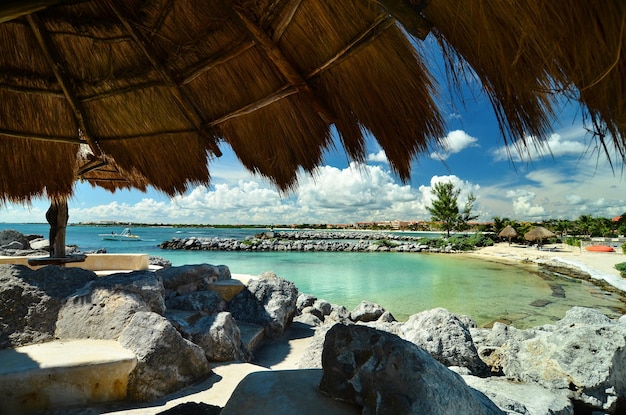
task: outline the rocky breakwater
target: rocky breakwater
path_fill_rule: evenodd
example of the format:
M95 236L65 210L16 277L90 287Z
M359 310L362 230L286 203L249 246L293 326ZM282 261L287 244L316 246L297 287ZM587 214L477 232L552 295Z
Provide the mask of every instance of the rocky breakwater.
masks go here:
M311 252L409 252L436 251L453 252L452 246L434 249L427 244L420 242L422 238L384 233L356 232L267 232L241 240L230 238L201 238L196 237L178 238L163 242L159 245L161 249L182 250L254 251L288 251Z
M297 288L291 283L268 272L252 279L247 285L232 279L228 267L203 264L165 268L155 272L141 271L99 277L85 269L48 266L35 270L19 265L0 265L0 348L9 348L64 339L91 339L114 340L135 354L138 363L130 376L127 388L128 400L148 402L211 375L211 362L232 361L250 361L259 342L280 337L291 322L296 310ZM250 343L240 329L254 327L255 341Z

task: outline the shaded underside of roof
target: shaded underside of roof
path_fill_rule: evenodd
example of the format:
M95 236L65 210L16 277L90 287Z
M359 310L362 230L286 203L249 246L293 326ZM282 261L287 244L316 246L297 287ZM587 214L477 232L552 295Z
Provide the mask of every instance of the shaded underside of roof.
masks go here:
M581 102L601 145L611 145L623 159L626 119L624 101L626 67L620 50L624 39L625 7L621 1L589 1L572 8L565 0L546 2L527 1L445 0L418 1L400 0L284 0L230 1L170 0L80 1L43 0L7 3L0 11L0 161L0 201L27 201L43 195L53 198L71 196L75 181L81 179L109 190L153 187L170 195L185 192L191 185L210 184L210 162L228 145L248 169L273 181L283 191L296 186L298 171L314 172L331 143L334 128L349 159L364 161L367 131L373 135L385 152L393 170L401 179L408 179L415 156L437 145L446 128L435 99L437 88L418 49L421 42L407 34L431 34L442 46L452 80L475 74L496 110L505 139L521 139L524 144L539 143L549 132L559 94Z

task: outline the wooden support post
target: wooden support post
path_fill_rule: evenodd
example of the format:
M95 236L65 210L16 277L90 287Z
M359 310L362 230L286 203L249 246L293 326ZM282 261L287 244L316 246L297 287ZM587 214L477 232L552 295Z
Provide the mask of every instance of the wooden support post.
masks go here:
M64 258L66 255L65 249L66 229L69 217L68 210L67 199L63 198L51 199L51 203L50 207L46 213L46 218L50 226L49 236L50 250L50 258Z

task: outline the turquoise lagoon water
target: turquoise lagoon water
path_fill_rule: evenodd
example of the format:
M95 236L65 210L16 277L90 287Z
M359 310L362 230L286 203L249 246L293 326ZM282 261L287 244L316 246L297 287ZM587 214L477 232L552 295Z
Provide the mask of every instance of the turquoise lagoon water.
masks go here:
M612 317L622 315L626 306L622 296L604 291L589 282L565 278L549 277L535 272L531 266L515 266L471 258L462 255L411 253L283 252L172 251L158 248L159 243L177 237L231 237L242 239L263 231L258 229L179 228L167 227L139 227L132 230L144 240L135 242L101 240L99 233L121 232L122 228L83 226L68 226L66 244L76 245L83 251L104 248L109 252L136 252L164 257L176 265L207 263L217 265L227 265L233 273L257 275L265 271L273 271L279 276L294 282L300 291L352 309L363 299L381 304L400 321L415 313L437 307L444 307L454 313L468 315L483 327L497 320L522 328L549 323L561 318L569 308L577 305L593 307ZM14 229L26 234L40 234L47 238L48 224L0 224L0 229Z

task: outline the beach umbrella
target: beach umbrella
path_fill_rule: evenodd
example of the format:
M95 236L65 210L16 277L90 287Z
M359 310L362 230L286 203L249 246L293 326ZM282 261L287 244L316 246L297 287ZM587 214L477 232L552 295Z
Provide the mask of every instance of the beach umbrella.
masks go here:
M524 234L524 238L529 241L539 241L539 244L541 244L542 240L556 236L556 234L541 226L536 226L526 233Z
M517 237L517 232L511 225L507 225L499 234L499 237L503 238L507 238L509 242L509 244L511 243L511 239Z
M153 0L21 0L0 3L0 202L28 202L42 196L52 200L50 215L65 211L77 179L111 190L152 187L169 195L184 193L193 185L210 185L210 164L228 145L248 170L268 178L284 192L296 186L299 172L313 172L322 162L322 154L334 145L334 133L350 160L366 161L366 137L373 136L384 151L392 169L401 180L408 180L415 157L436 148L446 131L445 115L437 106L437 85L427 63L434 47L440 48L452 82L469 77L480 82L495 110L505 140L540 146L551 133L551 122L565 91L569 100L579 102L602 149L612 145L624 159L626 59L621 51L626 4L622 1L585 1L572 6L569 0L504 2L483 0L356 0L334 1L265 0L253 2L238 0ZM63 214L59 214L56 236L64 238Z

